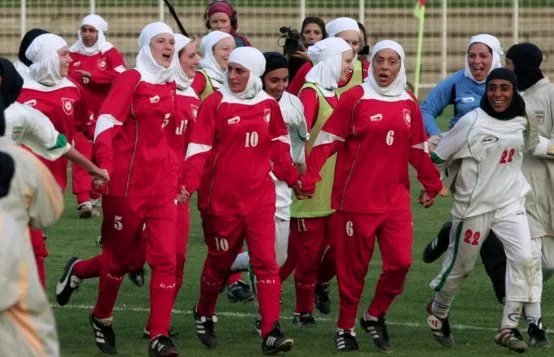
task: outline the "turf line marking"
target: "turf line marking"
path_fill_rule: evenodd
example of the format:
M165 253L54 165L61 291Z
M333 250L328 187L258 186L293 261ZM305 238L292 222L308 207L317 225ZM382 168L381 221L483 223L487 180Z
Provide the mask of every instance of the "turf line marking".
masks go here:
M450 326L457 330L494 331L498 331L499 328L470 325L454 324ZM218 316L223 316L227 317L255 319L258 314L249 313L222 311L217 313ZM121 306L116 306L113 311L132 312L143 312L147 313L151 310L142 307L130 306L124 304ZM415 322L403 322L387 321L387 324L393 326L398 326L418 328L429 328L426 324ZM95 307L91 305L68 305L61 307L55 304L51 304L51 308L58 310L68 309L75 310L91 310ZM173 314L182 315L192 315L192 311L188 310L181 310L173 309ZM317 316L317 321L335 322L336 319L325 317L321 317ZM548 334L552 334L554 331L547 331Z

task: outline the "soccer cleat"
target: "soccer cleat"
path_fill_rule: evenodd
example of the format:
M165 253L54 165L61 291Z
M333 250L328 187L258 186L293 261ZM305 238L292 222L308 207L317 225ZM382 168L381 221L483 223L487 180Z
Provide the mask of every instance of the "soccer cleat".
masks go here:
M80 261L77 257L71 257L67 262L63 273L58 282L56 286L56 299L59 305L62 306L66 305L68 303L73 292L78 289L81 282L80 278L73 274L73 269L76 263Z
M281 330L278 322L276 322L273 329L270 332L262 341L262 352L266 355L274 355L280 352L287 352L293 347L294 343L293 339L285 337Z
M448 222L443 225L436 238L427 244L424 250L423 255L423 261L426 263L431 263L437 260L448 248L449 243L450 239L450 231L452 224L451 222Z
M83 219L87 219L92 217L96 217L100 216L100 214L98 210L94 207L93 206L90 201L87 201L82 203L77 207L79 218Z
M228 299L232 302L248 302L253 300L253 295L249 285L243 281L240 280L227 286L227 293Z
M359 347L356 339L354 331L348 330L338 330L336 334L335 341L336 349L341 352L349 352L358 351Z
M215 323L217 322L217 318L215 314L212 316L200 316L196 311L196 305L193 310L196 327L197 336L202 344L209 348L214 348L217 344L215 329Z
M531 347L543 348L547 349L552 347L552 346L546 335L546 329L543 325L541 317L536 324L529 324L528 330L528 334L530 338L529 343Z
M179 339L179 331L177 331L177 329L172 326L171 326L168 332L168 336L173 339ZM150 337L150 333L148 329L146 328L144 328L143 333L143 338L145 339L149 339Z
M382 314L377 321L370 320L366 320L363 316L360 319L360 324L363 330L372 337L374 343L378 349L382 352L389 353L393 352L392 346L389 341L389 338L385 322L384 314Z
M257 333L257 334L261 336L261 324L262 322L260 317L258 317L257 319L256 317L255 324L255 330Z
M176 347L172 341L169 337L163 335L159 335L150 341L148 349L149 357L178 357L179 354Z
M323 314L329 314L331 311L331 305L329 295L329 282L325 283L317 284L316 287L314 297L314 303L317 309Z
M504 328L499 330L499 333L495 336L495 340L496 344L506 347L510 350L521 353L525 352L528 348L527 343L523 339L523 337L520 332L517 328Z
M116 339L114 331L111 324L107 326L97 319L91 314L89 318L91 326L92 327L96 343L98 347L103 353L108 354L117 354L116 343Z
M453 346L454 342L448 316L445 318L441 318L432 313L432 301L428 304L427 309L428 316L427 319L427 324L431 329L433 336L438 343L442 346L447 348L451 348Z
M312 314L310 313L294 313L294 316L292 322L294 325L301 326L308 326L315 325L316 323L314 318Z
M128 273L129 278L133 283L135 285L138 287L142 287L144 285L145 281L145 272L144 268L140 268L142 269L132 272Z

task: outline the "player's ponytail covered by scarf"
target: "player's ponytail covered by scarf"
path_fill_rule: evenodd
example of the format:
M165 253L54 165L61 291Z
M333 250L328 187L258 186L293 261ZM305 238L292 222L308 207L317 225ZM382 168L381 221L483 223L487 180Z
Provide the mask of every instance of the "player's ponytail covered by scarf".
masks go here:
M60 71L60 61L57 51L67 45L66 41L61 37L54 34L48 33L39 36L33 40L25 52L25 57L31 61L29 75L36 81L47 86L53 86L59 84L63 78Z
M149 83L159 84L171 81L172 67L166 68L156 62L151 53L150 44L153 38L163 33L167 33L173 35L172 29L166 24L162 22L154 22L145 26L140 35L139 40L139 45L140 49L136 59L136 68Z
M326 26L326 31L329 37L336 37L340 33L347 30L354 31L360 34L360 30L357 21L351 18L347 17L341 17L333 20L329 22Z
M174 34L175 40L175 52L172 65L173 69L173 79L175 80L177 88L182 90L186 90L191 86L193 79L186 75L182 68L180 64L180 53L190 42L191 44L191 39L181 34L176 33Z
M23 37L20 44L18 52L18 58L25 66L29 66L33 63L25 55L26 51L34 40L41 35L49 33L48 31L39 28L35 28L28 31Z
M23 86L23 79L16 70L13 64L8 60L4 58L0 57L0 76L2 79L0 86L0 94L3 104L6 108L16 101L20 93ZM3 132L0 132L0 135L3 135Z
M514 65L514 71L517 76L518 82L518 90L523 91L532 86L544 77L540 67L543 60L543 55L540 49L535 45L531 43L522 43L511 46L505 56L512 61Z
M306 82L313 83L317 85L321 89L325 91L333 91L338 88L338 81L340 80L342 63L342 53L353 49L347 42L340 38L331 37L317 42L308 48L307 55L315 64L310 70L306 76Z
M390 49L397 53L401 62L400 69L396 77L392 82L392 83L385 87L380 86L375 78L374 67L372 65L370 69L371 73L366 80L375 91L381 95L388 97L393 97L401 95L406 88L407 80L404 61L405 59L405 52L400 44L391 40L384 40L377 43L372 50L370 59L370 63L372 63L376 55L381 51L385 49Z
M82 40L81 30L79 28L78 35L78 41L73 44L70 49L71 52L77 52L82 54L91 56L100 52L104 53L113 48L113 45L105 40L105 34L108 30L108 24L101 16L94 14L90 14L83 18L80 27L85 26L85 25L93 27L98 33L98 38L96 42L93 46L89 47L85 46Z
M224 82L224 86L221 90L233 95L241 100L252 99L261 93L263 89L263 84L261 78L265 71L266 61L264 55L260 51L253 47L240 47L233 50L230 55L228 61L229 64L237 64L242 66L249 70L249 77L245 90L239 93L236 93L231 90L228 81L228 76L226 71Z
M518 81L517 76L511 71L505 68L496 68L486 77L486 85L487 89L491 80L500 79L508 81L512 84L512 88L513 94L510 105L504 112L498 113L493 109L488 100L487 92L486 91L481 100L480 107L490 116L497 119L505 120L514 118L518 116L526 116L525 107L525 101L517 91Z
M470 47L476 43L482 43L488 47L492 54L492 61L489 73L493 70L497 68L502 67L501 61L501 57L504 53L499 41L497 38L489 34L479 34L471 38L468 45L468 52ZM477 81L473 76L470 69L468 60L468 56L466 52L464 64L465 66L464 75L468 78L479 84L485 83L485 80L481 81Z

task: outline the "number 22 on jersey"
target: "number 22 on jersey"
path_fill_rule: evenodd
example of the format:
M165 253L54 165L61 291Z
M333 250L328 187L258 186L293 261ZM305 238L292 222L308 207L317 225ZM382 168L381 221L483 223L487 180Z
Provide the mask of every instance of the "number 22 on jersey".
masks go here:
M503 164L511 163L513 159L513 157L515 153L515 149L513 148L509 149L505 149L502 153L501 160L500 158L500 163Z

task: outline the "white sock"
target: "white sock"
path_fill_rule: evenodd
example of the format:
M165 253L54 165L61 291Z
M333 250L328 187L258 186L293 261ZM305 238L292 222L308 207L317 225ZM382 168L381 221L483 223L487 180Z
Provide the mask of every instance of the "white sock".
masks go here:
M378 321L378 318L370 315L368 312L365 312L363 318L367 321Z
M502 329L507 328L517 328L521 314L523 306L522 302L507 301L504 306L502 319L501 326Z
M236 258L234 262L231 267L231 271L236 272L236 271L240 271L244 272L249 270L248 269L250 261L249 256L247 251L240 253Z
M538 325L539 318L541 317L541 306L539 302L535 302L531 303L524 303L524 309L525 317L528 323L529 324L533 324Z
M431 312L436 316L440 318L445 318L448 316L449 310L455 296L449 296L442 292L436 292L434 299L431 306Z

